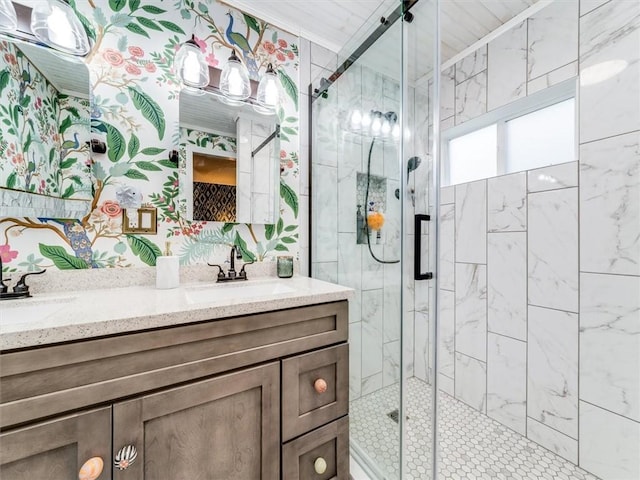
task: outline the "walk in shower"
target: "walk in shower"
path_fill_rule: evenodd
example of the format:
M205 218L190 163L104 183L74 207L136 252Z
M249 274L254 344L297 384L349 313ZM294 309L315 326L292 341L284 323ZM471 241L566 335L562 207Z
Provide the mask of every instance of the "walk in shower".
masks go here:
M631 480L640 478L640 352L640 223L637 205L640 192L640 4L623 0L466 1L385 1L378 12L330 64L316 66L310 89L311 215L311 276L352 287L356 294L350 304L350 453L372 479L532 479Z

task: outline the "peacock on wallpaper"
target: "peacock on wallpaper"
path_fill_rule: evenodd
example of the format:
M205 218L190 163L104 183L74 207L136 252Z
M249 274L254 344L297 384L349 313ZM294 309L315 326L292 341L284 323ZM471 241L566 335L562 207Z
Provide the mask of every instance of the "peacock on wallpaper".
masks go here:
M280 252L298 255L298 149L298 58L297 37L278 30L261 21L214 0L70 0L95 45L87 58L91 81L90 115L92 136L104 139L108 147L105 154L94 154L73 166L91 168L92 207L90 213L79 219L25 218L0 218L0 253L5 271L30 271L42 268L77 269L154 265L166 241L171 240L173 253L180 256L182 265L202 263L227 254L228 249L215 247L237 245L246 260L262 261L271 259ZM181 215L178 168L169 160L169 152L178 148L180 137L178 102L180 88L172 68L175 51L192 33L210 65L222 68L234 47L256 81L270 62L274 65L283 88L285 100L278 113L282 127L281 153L280 217L276 225L233 224L212 222L189 222ZM153 236L122 234L121 209L116 193L127 189L142 193L142 201L158 208L158 234ZM2 152L1 186L28 191L80 198L88 189L67 190L75 184L70 175L33 186L21 165L8 152ZM49 158L41 157L46 166L33 161L32 169L56 176Z

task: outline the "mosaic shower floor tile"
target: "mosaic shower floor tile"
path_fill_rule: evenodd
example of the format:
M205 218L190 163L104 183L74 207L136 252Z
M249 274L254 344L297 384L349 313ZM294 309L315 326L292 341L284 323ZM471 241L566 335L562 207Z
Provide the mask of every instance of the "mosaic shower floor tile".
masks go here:
M441 391L439 397L440 416L438 425L440 462L438 480L598 480L598 478ZM392 385L350 403L350 438L374 460L387 479L394 480L399 479L399 426L393 418L399 405L399 385ZM431 387L420 379L412 378L408 380L407 445L407 469L403 480L427 480L431 478Z

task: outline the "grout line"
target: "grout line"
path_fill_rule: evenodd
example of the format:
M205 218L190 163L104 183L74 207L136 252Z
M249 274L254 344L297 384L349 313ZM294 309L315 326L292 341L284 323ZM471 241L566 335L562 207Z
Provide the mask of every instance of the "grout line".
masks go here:
M633 422L639 425L640 425L640 422L634 419L613 411L583 399L579 399L579 402L583 402L592 406L598 408L607 412L615 415L622 418Z
M579 143L579 146L586 145L593 143L595 143L601 141L615 138L635 133L640 132L640 130L636 129L630 131L616 134L605 137L595 139Z
M513 340L516 341L523 343L527 343L527 341L525 340L520 339L507 335L500 333L494 331L488 330L488 333Z
M587 271L580 270L579 273L582 274L596 275L615 276L636 278L640 278L640 274L636 275L632 274L612 273Z
M578 443L578 439L573 437L562 431L549 425L544 423L533 417L528 417L526 418L533 420L541 425L562 435ZM533 441L539 445L544 446L535 441L530 439L532 441Z
M532 307L539 308L556 311L564 313L570 313L576 315L578 315L579 312L557 308L550 307L539 305L528 303L528 307Z

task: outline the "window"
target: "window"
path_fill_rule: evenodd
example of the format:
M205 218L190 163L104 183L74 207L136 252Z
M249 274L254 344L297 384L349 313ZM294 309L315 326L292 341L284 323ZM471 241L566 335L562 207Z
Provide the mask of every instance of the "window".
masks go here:
M576 141L575 134L575 82L552 88L513 103L443 132L443 185L452 185L492 177L498 175L532 169L575 160Z

